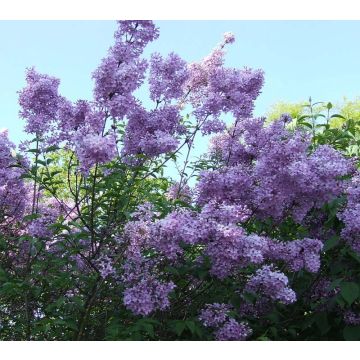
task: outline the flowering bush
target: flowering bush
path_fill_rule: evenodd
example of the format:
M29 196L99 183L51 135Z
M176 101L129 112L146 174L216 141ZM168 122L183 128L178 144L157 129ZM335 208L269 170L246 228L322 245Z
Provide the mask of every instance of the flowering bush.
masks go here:
M203 60L189 64L176 54L152 54L149 62L141 56L147 44L159 37L159 31L152 21L119 21L114 44L93 74L95 84L93 101L70 102L57 91L61 80L27 69L26 87L19 92L20 116L25 122L25 130L34 139L24 142L16 149L4 131L0 136L0 338L6 340L184 340L283 340L360 339L360 299L359 208L357 159L344 151L359 131L349 120L347 129L335 130L322 123L301 118L294 127L288 114L267 125L264 118L252 118L252 110L264 80L262 70L228 68L224 66L225 47L236 41L232 33L226 33L222 42ZM190 155L199 134L212 134L209 151L194 162ZM147 84L153 107L148 110L135 95L136 89ZM175 180L164 175L165 167L172 163L179 173Z

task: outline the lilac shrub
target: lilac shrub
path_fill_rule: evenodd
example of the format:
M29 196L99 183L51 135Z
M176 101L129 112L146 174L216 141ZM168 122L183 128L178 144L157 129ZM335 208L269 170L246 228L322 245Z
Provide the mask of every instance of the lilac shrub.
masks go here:
M7 340L236 340L257 339L286 340L357 339L359 299L359 208L357 159L345 156L342 146L352 133L333 141L334 132L309 130L309 123L291 127L292 119L287 113L268 125L265 118L254 118L252 112L264 81L264 71L250 68L238 69L225 66L226 48L236 41L233 33L225 33L222 41L202 60L189 63L173 52L168 55L153 52L148 60L144 56L144 48L159 37L159 30L151 20L118 21L113 44L92 75L94 82L93 99L70 101L59 93L60 80L30 68L26 73L26 86L19 92L20 118L25 121L25 132L32 137L17 148L10 141L6 132L0 132L0 325L0 338ZM195 160L192 154L199 135L211 135L209 150ZM150 104L137 97L138 89L149 89ZM171 179L163 172L170 163L179 173Z

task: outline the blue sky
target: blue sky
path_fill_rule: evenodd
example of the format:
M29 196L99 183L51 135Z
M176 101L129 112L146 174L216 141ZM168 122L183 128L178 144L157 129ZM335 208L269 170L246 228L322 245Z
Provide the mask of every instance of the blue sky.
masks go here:
M160 38L146 49L147 55L154 51L164 54L174 51L188 61L196 61L207 55L222 38L222 34L228 30L236 34L236 43L228 47L226 65L237 67L247 66L255 68L262 68L265 72L265 85L261 94L256 103L255 115L261 115L267 112L272 104L278 101L297 101L306 100L310 95L317 101L339 101L345 96L350 99L360 95L360 46L360 21L203 21L157 21L160 31ZM112 43L116 25L114 21L0 21L0 128L8 128L10 137L17 144L22 137L23 121L18 118L17 91L24 86L24 72L26 67L35 66L37 70L61 78L60 92L72 100L80 98L90 99L92 94L92 85L91 74Z

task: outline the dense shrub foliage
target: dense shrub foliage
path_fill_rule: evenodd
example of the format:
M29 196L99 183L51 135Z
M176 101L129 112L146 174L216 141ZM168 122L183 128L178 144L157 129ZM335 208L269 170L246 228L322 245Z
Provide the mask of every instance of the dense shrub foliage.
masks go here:
M92 75L95 83L93 101L70 101L58 93L59 79L27 69L26 86L19 92L20 116L33 140L24 142L16 149L4 131L0 136L0 338L5 340L360 340L360 182L357 153L348 150L359 144L357 123L338 114L331 115L331 105L326 116L312 110L293 121L290 115L284 114L268 124L265 118L252 118L252 109L264 81L262 70L228 68L224 66L225 47L235 41L232 33L226 33L222 42L200 62L188 64L175 53L164 56L154 52L149 61L142 57L143 49L160 35L152 21L119 21L113 45ZM200 134L212 135L209 151L195 161L190 154ZM142 84L147 84L152 107L147 107L134 95ZM172 163L179 173L175 181L164 175L164 169ZM329 125L329 118L342 118L343 126L335 129Z

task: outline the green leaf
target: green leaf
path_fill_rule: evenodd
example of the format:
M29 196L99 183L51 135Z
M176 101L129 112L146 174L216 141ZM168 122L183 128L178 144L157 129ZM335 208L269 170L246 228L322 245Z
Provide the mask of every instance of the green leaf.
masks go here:
M51 145L53 146L50 146L46 148L45 148L44 152L50 152L55 151L61 149L57 146L55 145Z
M324 246L323 251L327 251L333 248L338 244L339 238L339 237L335 235L326 240Z
M272 340L267 337L268 336L263 335L259 337L255 340L260 341L269 341Z
M194 321L186 321L186 325L189 330L190 330L193 335L195 332L196 325L195 325Z
M332 290L338 287L342 281L344 279L340 278L338 279L333 280L329 286L329 289L327 290Z
M359 294L359 287L356 283L352 282L343 282L341 285L341 294L342 296L349 305L350 305L358 298Z
M360 340L360 326L348 326L344 328L343 333L344 339L348 341L353 341Z
M311 129L314 127L309 123L307 122L299 122L299 125L305 126Z
M319 313L316 317L316 323L319 329L320 329L321 335L323 335L327 333L330 329L331 328L328 322L327 314L323 312L324 313Z
M5 282L7 279L7 275L6 271L2 268L0 266L0 280L1 282Z
M298 120L299 121L303 121L301 120L311 117L308 115L303 115L299 117Z
M55 170L57 171L53 171L49 174L53 177L56 175L61 173L63 171Z
M181 321L177 321L175 324L174 328L177 335L180 336L181 336L182 332L184 331L186 326L185 322Z
M25 173L20 175L20 179L32 179L33 177L29 174Z
M23 217L23 220L26 221L31 221L37 219L41 217L41 215L37 214L29 214L31 215L27 215Z
M345 120L347 119L343 116L339 114L334 114L329 118L340 118Z
M154 337L154 328L152 324L147 322L145 322L141 324L141 325L146 332L146 333L150 335L148 336Z
M31 149L27 150L27 152L40 154L41 153L39 149Z
M47 165L46 161L40 160L38 158L37 162L41 165L46 166Z

